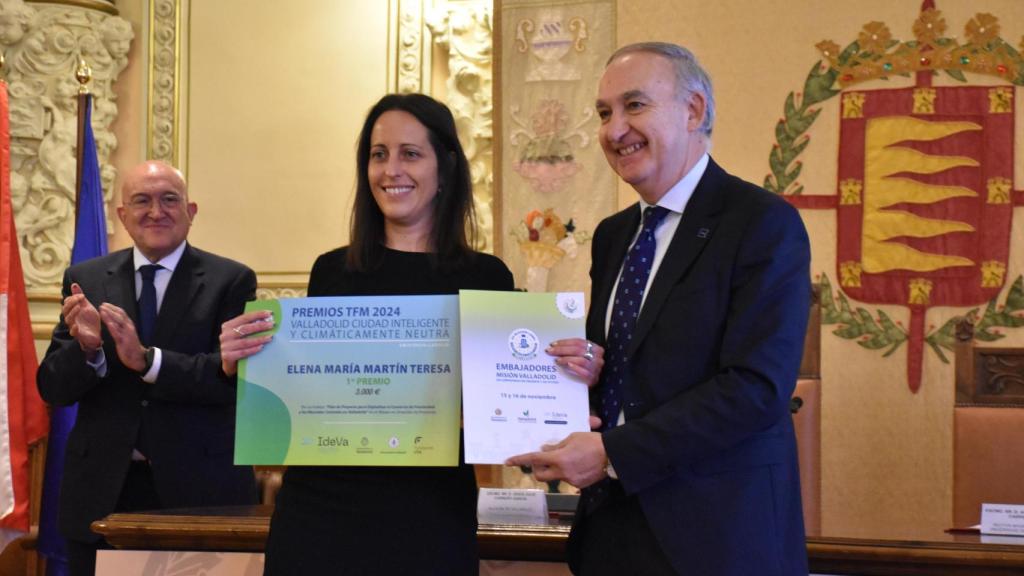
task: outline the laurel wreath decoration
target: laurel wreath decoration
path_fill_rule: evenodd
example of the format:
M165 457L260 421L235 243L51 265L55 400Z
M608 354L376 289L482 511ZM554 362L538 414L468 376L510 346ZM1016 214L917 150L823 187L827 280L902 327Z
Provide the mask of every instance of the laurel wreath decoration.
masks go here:
M979 321L978 316L979 309L975 308L962 315L950 319L942 327L926 336L925 341L944 363L949 363L942 349L953 351L955 340L955 326L966 317L975 325L974 336L976 340L987 342L995 341L1006 337L997 328L1014 328L1024 326L1024 274L1015 281L1002 304L997 304L997 298L993 298L987 305Z
M822 325L839 325L832 333L847 340L854 340L862 347L873 350L888 348L882 357L887 357L896 351L908 338L908 331L898 322L894 322L883 310L876 310L877 317L863 307L852 308L847 298L841 291L834 295L831 282L826 274L822 273L819 281ZM942 349L953 352L955 343L955 326L966 317L975 325L974 335L977 340L991 342L1006 337L997 329L1024 327L1024 274L1015 280L1002 303L998 303L998 296L990 300L979 320L979 308L975 308L962 315L951 318L941 327L933 330L925 336L925 341L943 363L950 364Z
M766 176L763 187L778 194L793 195L800 195L805 187L796 182L802 170L802 163L796 160L810 142L810 138L806 134L821 112L821 108L811 109L814 105L822 103L839 94L841 90L833 88L839 76L839 71L832 67L824 68L820 62L814 64L805 81L803 94L788 93L784 107L784 117L777 122L775 129L775 142L769 155L770 175ZM854 42L845 49L840 57L844 62L859 50L858 42Z
M884 311L877 310L877 318L864 308L852 309L848 299L840 290L834 298L831 282L823 272L819 281L821 309L821 324L826 325L838 324L840 326L831 332L845 339L854 340L862 347L873 350L889 348L882 356L887 357L895 352L908 338L908 331L889 317Z

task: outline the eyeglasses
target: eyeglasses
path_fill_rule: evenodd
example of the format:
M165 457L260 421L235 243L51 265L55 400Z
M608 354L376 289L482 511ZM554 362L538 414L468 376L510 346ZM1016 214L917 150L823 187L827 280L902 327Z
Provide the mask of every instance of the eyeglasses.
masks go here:
M141 212L151 210L155 200L153 196L143 194L139 194L134 196L128 201L127 206L133 210ZM182 196L175 193L164 193L156 199L162 209L169 211L177 210L183 202Z

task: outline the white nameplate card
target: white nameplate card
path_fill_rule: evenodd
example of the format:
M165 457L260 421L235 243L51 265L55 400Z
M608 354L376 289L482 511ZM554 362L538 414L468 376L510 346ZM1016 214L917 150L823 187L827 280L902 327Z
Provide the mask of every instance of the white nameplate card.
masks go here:
M981 525L980 530L982 534L991 534L1020 536L1024 537L1024 505L997 504L983 503L982 508Z
M548 517L547 499L544 491L537 489L502 489L480 488L478 499L478 523L486 524L546 525Z

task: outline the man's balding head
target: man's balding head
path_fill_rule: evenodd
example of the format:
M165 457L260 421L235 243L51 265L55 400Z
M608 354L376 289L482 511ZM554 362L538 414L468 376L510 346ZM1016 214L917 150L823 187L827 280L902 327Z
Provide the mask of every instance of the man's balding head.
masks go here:
M122 186L122 205L117 208L119 218L137 247L149 259L154 262L170 254L186 239L193 219L197 211L197 205L188 201L187 186L184 178L179 170L163 162L152 160L136 165L124 175Z

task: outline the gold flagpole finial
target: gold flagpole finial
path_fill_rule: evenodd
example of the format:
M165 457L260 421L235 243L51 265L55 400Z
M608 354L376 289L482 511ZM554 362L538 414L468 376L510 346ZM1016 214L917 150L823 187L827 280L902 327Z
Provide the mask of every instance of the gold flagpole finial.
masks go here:
M2 72L6 62L5 53L5 51L0 50L0 72Z
M76 78L80 84L79 93L82 94L88 94L89 90L87 84L92 80L92 71L83 58L79 58L78 66L75 74Z

